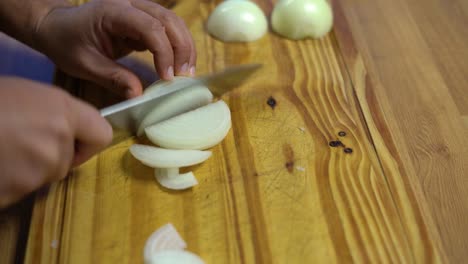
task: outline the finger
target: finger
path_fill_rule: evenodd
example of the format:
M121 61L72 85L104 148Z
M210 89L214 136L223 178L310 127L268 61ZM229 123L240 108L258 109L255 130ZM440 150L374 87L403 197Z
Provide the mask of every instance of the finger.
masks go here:
M72 164L73 167L81 164L106 147L112 141L112 128L108 122L103 118L97 110L87 103L72 98L70 103L72 116L71 120L76 142L75 143L75 155Z
M132 72L123 66L108 58L98 52L93 52L95 53L82 59L88 65L92 65L92 67L87 67L91 70L88 74L90 79L95 82L114 92L126 97L127 98L131 98L142 94L142 86L138 77Z
M196 41L192 41L192 50L190 60L190 66L189 73L191 77L195 76L196 70L197 50L196 52L196 49L195 42ZM193 38L191 39L193 40Z
M197 57L193 55L195 53L193 41L192 37L187 27L182 19L178 17L175 13L159 5L147 0L134 0L132 5L159 20L164 26L169 40L174 52L174 66L176 75L189 75L191 67L194 66L194 60Z
M174 75L174 57L173 50L167 35L164 25L159 21L146 13L135 8L129 8L110 15L104 22L104 28L109 32L117 36L130 38L137 41L141 41L154 56L155 67L160 76L164 79L171 80Z

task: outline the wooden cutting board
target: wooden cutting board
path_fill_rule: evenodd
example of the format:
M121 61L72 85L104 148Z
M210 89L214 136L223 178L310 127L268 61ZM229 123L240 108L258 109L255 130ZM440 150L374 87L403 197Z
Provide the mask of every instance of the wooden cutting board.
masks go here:
M254 78L224 98L232 110L233 127L225 140L213 149L213 156L206 162L192 169L200 184L187 191L170 191L163 188L155 181L152 170L129 156L128 149L132 143L149 143L143 139L130 139L106 150L72 172L66 180L53 185L38 197L34 207L25 263L141 263L145 241L152 232L166 223L173 223L187 243L189 250L199 255L208 263L346 263L352 261L370 263L442 262L444 257L413 191L402 178L394 161L385 158L386 148L380 143L381 138L370 140L369 133L375 133L375 123L367 123L366 115L370 110L359 105L358 101L364 94L353 86L354 69L365 70L363 64L351 70L347 68L342 57L342 49L354 49L352 40L338 43L336 34L346 37L347 26L340 14L340 6L335 4L335 32L320 40L289 41L271 33L257 42L245 44L225 44L210 37L204 29L204 23L218 1L178 1L170 4L173 10L185 20L195 39L199 55L197 70L199 74L221 70L229 65L261 62L265 66ZM57 83L98 106L108 105L116 99L90 84L59 74ZM150 66L152 58L149 53L132 55L144 65ZM267 14L271 13L273 2L264 0L256 1ZM339 140L352 152L346 154L344 146L332 147L329 142ZM275 107L266 103L275 99Z

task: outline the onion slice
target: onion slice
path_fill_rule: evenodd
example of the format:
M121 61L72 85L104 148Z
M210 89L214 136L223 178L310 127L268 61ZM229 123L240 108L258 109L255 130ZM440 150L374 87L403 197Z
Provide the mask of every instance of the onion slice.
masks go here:
M194 254L188 251L180 250L163 250L165 251L160 251L153 254L151 258L146 261L147 264L204 264L204 262L201 258Z
M197 180L192 172L185 173L183 174L179 174L179 168L166 168L168 169L160 168L155 168L155 177L160 184L164 187L173 190L182 190L190 188L198 184Z
M178 89L176 88L180 87L184 87L201 85L202 83L198 80L194 78L183 76L175 76L172 81L161 80L157 81L146 88L145 89L143 94L146 95L152 93L150 94L161 92L159 93L164 94L168 89L173 91Z
M144 248L144 256L145 260L149 260L156 253L163 250L184 250L187 246L186 242L184 241L175 228L170 222L160 228L150 235L150 237L148 238Z
M178 90L168 95L147 114L140 123L138 128L137 135L139 136L143 134L146 127L197 108L209 103L213 100L213 96L207 87L200 85L194 85L194 86ZM161 89L171 89L172 83L160 83L162 84L147 88L146 94L150 94L158 92ZM192 78L182 78L173 84L181 85L195 83Z
M196 149L200 150L209 148L217 144L224 139L231 127L231 116L229 108L225 102L221 100L219 101L199 108L151 126L145 129L147 137L155 144L165 148L176 149Z
M139 144L135 144L130 147L130 151L133 156L144 164L150 167L157 168L176 168L190 166L200 163L208 159L212 155L211 151L187 150L177 150L165 149L144 145Z

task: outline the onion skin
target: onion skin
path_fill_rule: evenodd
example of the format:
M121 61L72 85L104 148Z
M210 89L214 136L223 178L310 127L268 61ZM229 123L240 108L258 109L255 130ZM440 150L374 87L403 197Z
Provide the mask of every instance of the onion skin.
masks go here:
M279 0L272 13L271 20L273 30L278 34L289 39L298 40L308 38L315 38L317 39L323 37L329 33L333 25L333 14L330 4L325 0Z

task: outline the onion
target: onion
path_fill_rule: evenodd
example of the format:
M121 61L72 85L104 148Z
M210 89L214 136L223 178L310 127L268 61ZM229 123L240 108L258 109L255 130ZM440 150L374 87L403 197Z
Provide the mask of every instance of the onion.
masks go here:
M326 35L331 30L333 22L333 17L332 10L329 4L326 0L280 0L276 5L272 13L271 19L272 23L272 27L275 32L287 38L294 39L303 39L309 37L316 38L320 38Z
M226 42L248 42L258 40L267 33L267 20L261 9L254 3L247 0L231 0L223 2L216 7L210 16L207 23L207 29L210 34L219 39Z
M225 102L221 100L219 101L183 114L149 127L145 129L147 137L154 143L164 148L177 149L207 149L217 144L224 139L231 127L231 117L229 108Z
M144 164L151 167L156 168L176 168L190 166L200 163L208 159L212 155L211 151L187 150L172 150L137 144L135 144L130 147L130 151L133 156Z
M145 260L149 260L156 252L164 250L182 250L187 247L186 243L181 237L173 225L169 223L163 226L150 235L150 237L148 238L144 248L144 256Z
M167 89L175 89L176 87L185 86L191 86L200 85L201 83L200 81L194 78L183 76L175 76L172 80L168 81L164 80L159 80L152 84L144 90L144 94L149 94L155 92L162 92Z
M161 251L154 253L150 259L145 262L148 264L204 264L203 260L201 258L194 254L190 252L182 250L163 250L165 251Z
M199 85L195 85L195 86L176 91L168 95L147 114L141 122L136 135L142 135L146 127L159 122L194 109L212 102L213 96L207 87ZM161 89L170 89L170 86L174 84L170 82L164 83L147 88L146 94L154 93ZM179 84L184 83L189 83L194 82L193 79L187 78L180 78L176 80Z
M164 187L173 190L182 190L190 188L198 184L197 180L192 172L185 173L183 174L179 174L179 168L156 168L155 171L155 177L160 184Z

